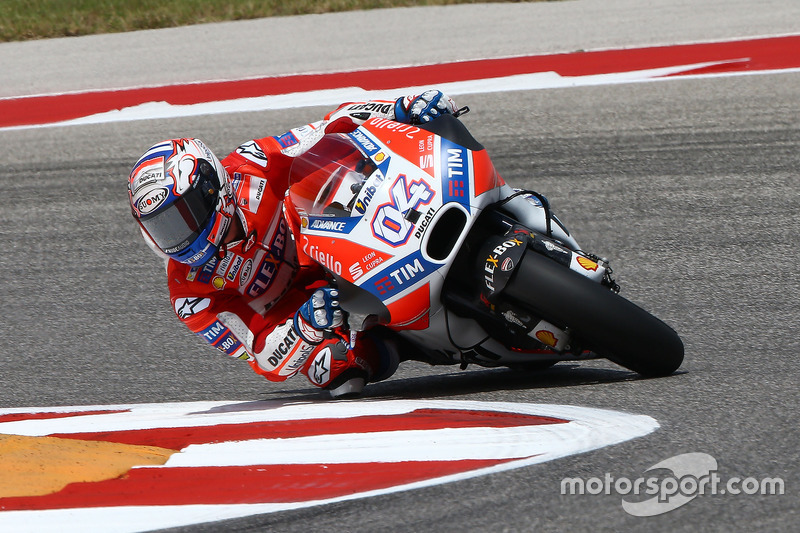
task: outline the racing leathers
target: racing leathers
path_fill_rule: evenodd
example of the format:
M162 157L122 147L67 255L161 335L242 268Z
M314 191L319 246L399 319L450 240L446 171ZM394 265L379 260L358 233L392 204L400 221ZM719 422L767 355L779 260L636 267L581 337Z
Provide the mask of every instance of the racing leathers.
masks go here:
M437 91L429 91L418 97L407 97L392 101L371 101L344 104L320 121L290 130L282 135L247 141L221 161L228 173L236 206L234 214L243 230L241 239L222 247L219 254L203 265L192 267L174 260L168 260L168 285L174 311L189 328L209 343L230 356L247 361L254 371L272 381L282 381L298 373L304 374L313 385L329 389L334 396L359 392L364 383L387 378L397 369L399 358L392 342L375 335L361 335L353 347L343 339L313 331L297 312L318 289L326 286L324 270L318 265L300 264L294 238L282 208L282 201L289 186L289 171L293 158L305 152L326 133L351 131L371 117L423 122L441 114L455 111L454 102Z

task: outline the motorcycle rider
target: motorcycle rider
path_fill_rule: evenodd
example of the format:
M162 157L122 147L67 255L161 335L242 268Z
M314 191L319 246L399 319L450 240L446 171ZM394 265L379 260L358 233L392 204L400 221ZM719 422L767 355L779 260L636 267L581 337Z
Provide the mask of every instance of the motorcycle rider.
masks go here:
M301 372L314 385L328 390L334 398L359 393L366 383L391 377L401 360L394 342L370 331L360 336L354 347L330 332L343 324L344 317L337 300L337 291L326 283L322 266L300 267L294 240L282 210L282 201L289 184L289 170L293 159L306 151L326 133L348 133L370 118L378 117L416 125L457 111L454 101L436 89L418 95L406 96L393 101L379 100L344 104L317 122L296 128L281 135L246 141L221 161L197 138L172 139L151 146L132 168L127 186L132 212L148 245L167 260L168 289L175 314L197 335L230 356L247 361L255 372L277 383Z

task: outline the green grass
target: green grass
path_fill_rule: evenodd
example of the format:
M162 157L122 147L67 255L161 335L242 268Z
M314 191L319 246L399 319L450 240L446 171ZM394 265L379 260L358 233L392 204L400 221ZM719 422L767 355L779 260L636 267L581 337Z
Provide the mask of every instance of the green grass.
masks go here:
M220 21L250 19L254 18L406 6L417 6L488 2L500 0L0 0L0 42L128 31L169 27Z

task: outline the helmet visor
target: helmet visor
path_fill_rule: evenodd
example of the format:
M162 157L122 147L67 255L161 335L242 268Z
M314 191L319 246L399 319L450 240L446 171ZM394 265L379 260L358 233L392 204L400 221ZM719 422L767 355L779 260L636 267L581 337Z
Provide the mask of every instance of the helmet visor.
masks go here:
M177 253L189 246L206 228L215 210L219 193L217 185L216 173L211 165L201 159L198 164L199 174L192 188L167 207L140 219L142 226L161 250L168 254Z

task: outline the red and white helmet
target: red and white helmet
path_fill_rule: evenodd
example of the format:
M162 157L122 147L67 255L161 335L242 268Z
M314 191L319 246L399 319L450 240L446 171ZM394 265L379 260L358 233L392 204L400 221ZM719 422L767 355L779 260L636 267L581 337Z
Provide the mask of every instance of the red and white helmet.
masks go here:
M161 142L151 147L134 166L129 176L128 193L133 216L139 224L145 239L152 248L180 262L194 266L202 265L217 254L221 243L230 227L235 210L235 204L228 174L222 164L206 145L198 139L183 138Z

